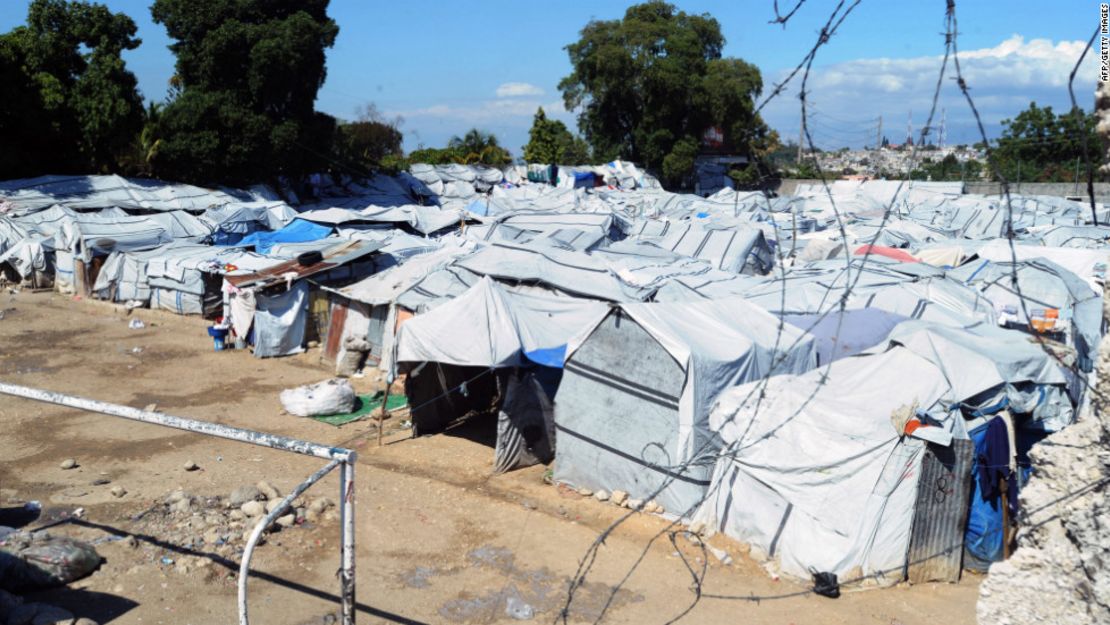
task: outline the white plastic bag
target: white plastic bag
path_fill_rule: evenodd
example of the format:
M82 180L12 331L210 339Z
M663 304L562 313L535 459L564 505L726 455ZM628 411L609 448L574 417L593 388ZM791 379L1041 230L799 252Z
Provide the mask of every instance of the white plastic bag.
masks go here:
M280 393L280 400L285 410L292 415L304 417L324 415L343 414L352 412L356 404L356 393L347 380L336 378L313 384L285 390Z

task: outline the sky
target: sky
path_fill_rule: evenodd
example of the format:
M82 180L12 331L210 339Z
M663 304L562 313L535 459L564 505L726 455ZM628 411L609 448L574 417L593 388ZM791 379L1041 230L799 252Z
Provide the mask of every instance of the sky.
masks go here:
M444 146L450 137L475 127L495 133L509 150L519 156L537 106L575 128L574 114L565 110L556 84L571 71L564 46L576 40L586 22L619 18L630 3L604 0L555 4L504 0L383 2L379 0L331 0L329 13L341 28L335 46L328 51L328 76L318 96L317 109L350 120L361 106L372 103L389 118L400 118L406 149ZM904 142L911 113L915 137L925 123L944 49L944 0L864 0L817 55L809 82L809 129L817 146L825 149L873 145L881 116L883 133L894 143ZM1001 120L1014 116L1032 100L1062 111L1070 107L1067 78L1098 22L1098 3L1081 0L960 0L957 5L961 65L990 137L998 136ZM774 18L773 0L680 0L673 3L688 13L709 13L718 20L727 41L723 55L741 58L761 68L765 95L795 67L809 50L837 0L808 0L785 27L768 23ZM129 14L137 23L143 44L124 56L146 99L163 100L174 62L165 30L150 19L149 0L101 0L113 10ZM968 106L951 79L944 80L941 98L948 144L972 143L979 137ZM796 81L763 109L764 120L786 140L798 140L800 112ZM1076 96L1082 107L1092 108L1098 42L1076 77ZM24 23L27 1L0 1L0 32ZM793 0L778 0L781 7L793 6Z

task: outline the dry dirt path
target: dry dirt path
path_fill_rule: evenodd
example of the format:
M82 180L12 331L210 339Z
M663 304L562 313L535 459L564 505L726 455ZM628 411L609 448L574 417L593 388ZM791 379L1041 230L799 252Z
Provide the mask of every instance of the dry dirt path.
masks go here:
M514 622L504 611L504 597L515 595L533 605L535 622L552 622L564 599L564 584L599 531L621 514L616 508L543 484L543 466L491 477L490 429L477 423L452 434L413 440L400 428L386 436L386 446L377 447L376 430L365 421L338 428L281 414L279 390L328 377L315 351L289 358L258 361L245 352L213 352L202 322L143 310L133 312L147 327L132 331L121 308L45 293L10 293L0 293L0 380L139 407L155 402L162 412L356 448L360 454L356 483L359 623L475 623ZM0 507L11 509L30 499L41 501L45 514L32 527L84 507L84 519L57 525L52 532L95 540L106 561L99 571L67 588L35 596L105 624L206 624L235 622L237 557L231 545L180 547L170 543L201 529L131 519L180 488L197 497L227 496L234 488L266 479L286 491L322 464L317 460L0 395ZM973 624L978 578L968 577L958 585L934 584L846 594L836 601L815 596L791 581L773 581L734 549L735 562L727 567L711 556L705 593L763 598L759 601L702 599L683 623L908 625ZM339 524L325 521L276 533L256 553L250 593L253 622L268 625L319 623L336 607ZM663 623L683 611L694 599L683 557L700 567L701 550L682 537L677 542L683 558L665 536L656 541L606 611L604 623ZM594 622L617 584L666 523L655 516L639 516L619 529L601 550L594 572L572 608L572 622ZM337 482L333 475L310 492L335 497ZM354 380L360 391L377 388L377 379ZM72 456L79 468L63 471L58 464ZM120 499L109 494L114 485L127 489ZM184 462L194 461L201 470L184 472Z

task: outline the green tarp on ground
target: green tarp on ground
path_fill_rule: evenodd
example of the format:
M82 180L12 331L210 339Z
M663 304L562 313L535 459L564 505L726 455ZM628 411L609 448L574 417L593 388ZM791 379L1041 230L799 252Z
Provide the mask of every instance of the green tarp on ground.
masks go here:
M383 398L383 392L379 391L372 395L359 395L355 410L350 413L345 413L312 417L315 420L335 426L339 426L359 420L369 415L373 410L381 405ZM391 394L387 406L388 411L396 410L407 405L407 397L403 394Z

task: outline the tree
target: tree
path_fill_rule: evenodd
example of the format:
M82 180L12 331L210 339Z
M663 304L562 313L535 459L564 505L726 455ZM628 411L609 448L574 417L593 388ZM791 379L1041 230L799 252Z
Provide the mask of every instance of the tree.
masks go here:
M400 117L387 121L374 104L368 104L360 110L356 121L340 123L337 128L337 135L335 140L336 162L341 164L341 168L333 173L366 176L375 170L393 170L403 155L402 145L403 135L399 128L403 121Z
M161 144L161 139L158 133L159 125L164 104L152 101L143 112L143 122L141 130L134 138L127 154L121 161L122 168L129 175L149 176L153 174L152 163Z
M501 147L496 135L473 128L461 137L457 136L452 137L448 143L448 148L454 151L461 163L470 164L503 165L511 163L512 159L511 154L505 149Z
M411 152L408 156L408 161L412 163L433 164L431 165L461 163L465 161L462 154L457 150L450 148L421 148Z
M573 135L562 121L548 119L542 107L540 107L534 117L532 126L529 132L529 143L523 148L524 160L529 163L554 164L585 164L589 162L589 149L584 140Z
M0 81L5 87L0 102L0 158L0 177L17 177L49 173L111 172L119 170L144 117L135 77L126 68L120 53L140 46L135 24L127 15L110 12L105 6L79 1L53 0L33 0L28 7L27 24L0 36Z
M994 161L997 171L1010 181L1073 182L1076 178L1076 162L1083 162L1084 146L1097 169L1102 151L1095 128L1098 121L1094 113L1087 114L1078 108L1061 115L1056 115L1050 106L1039 107L1032 101L1030 106L1012 119L1002 120L1003 131L994 150ZM1079 173L1085 176L1085 169Z
M661 0L655 0L628 8L622 20L590 21L580 33L580 39L566 47L573 71L559 83L567 110L579 110L578 124L598 161L620 157L638 162L657 172L668 162L666 177L688 176L691 172L678 170L694 164L689 153L698 151L699 141L707 130L716 129L725 137L720 149L739 155L751 155L766 140L767 128L755 112L754 99L763 86L758 69L739 59L721 58L724 42L719 23L708 14L690 15Z
M163 139L154 160L155 171L166 177L203 184L248 184L280 175L297 184L311 172L326 169L336 128L335 119L313 110L317 92L326 77L325 49L333 45L339 29L327 14L328 0L244 0L213 2L209 0L155 0L151 9L154 20L164 25L175 42L170 47L177 57L172 99L163 113L159 129Z
M690 137L684 137L676 142L668 154L663 158L662 171L664 179L672 186L686 186L687 179L693 172L698 149L698 143Z
M948 154L942 160L934 162L931 158L924 159L919 167L910 173L909 178L913 180L952 181L972 181L978 179L983 169L983 164L976 160L959 161L954 154ZM902 174L899 178L904 178Z

